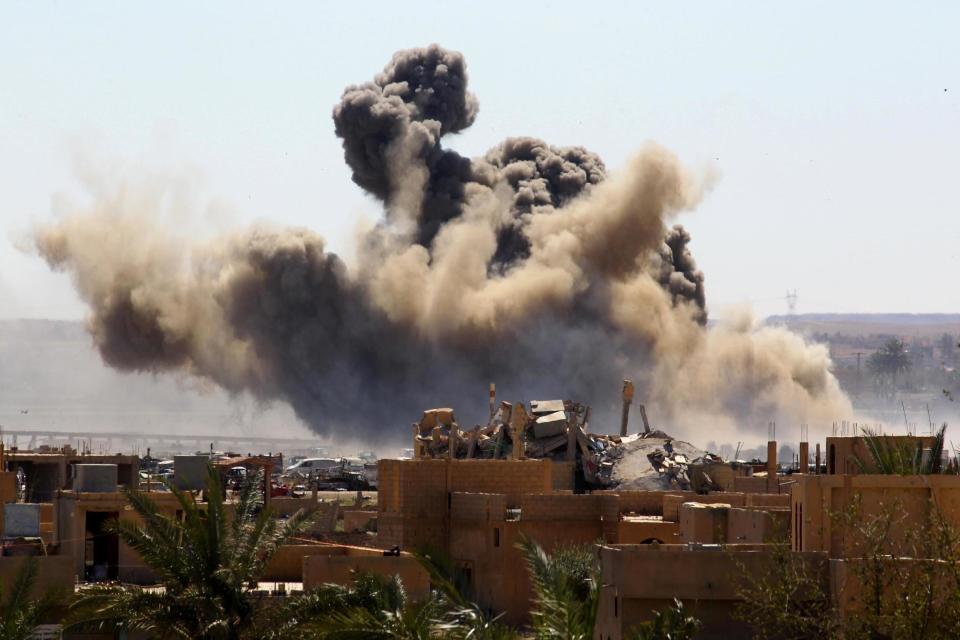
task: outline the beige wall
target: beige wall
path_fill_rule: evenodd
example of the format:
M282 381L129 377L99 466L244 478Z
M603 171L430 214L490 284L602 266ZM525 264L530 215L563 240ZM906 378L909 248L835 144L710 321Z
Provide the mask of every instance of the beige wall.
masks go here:
M691 614L697 617L704 625L697 637L701 639L750 637L749 631L732 616L741 586L735 578L745 572L756 573L769 571L771 556L756 545L730 545L722 550L688 551L685 546L667 545L614 545L599 548L602 574L601 596L595 633L595 640L621 640L628 629L652 617L653 612L671 605L673 596L680 599ZM829 586L826 554L806 553L800 556L820 577L825 591Z
M679 538L681 543L701 543L710 544L726 542L728 522L729 504L721 503L706 504L697 502L685 502L680 507Z
M723 503L732 506L745 506L747 497L741 493L714 493L706 495L698 495L691 492L675 492L663 494L663 519L675 522L680 522L680 506L686 502L697 502L703 504L710 504Z
M825 475L826 476L801 476L793 492L791 519L791 538L795 551L827 551L831 558L848 558L855 547L856 541L847 537L843 527L835 520L849 509L859 495L861 516L879 515L886 509L895 508L903 517L895 519L890 535L893 540L903 539L911 523L924 523L928 521L932 505L936 504L946 521L956 528L960 528L960 476Z
M634 520L626 519L618 523L616 540L606 540L610 543L625 544L642 544L654 540L664 544L679 543L680 527L679 523L657 520Z
M38 562L37 578L32 593L33 597L38 597L51 590L61 590L66 597L72 594L75 581L73 569L72 558L63 556L38 556L33 558ZM0 589L5 594L9 594L12 585L27 558L23 557L8 557L0 556Z
M280 547L265 568L262 580L268 582L299 582L303 580L304 564L304 558L312 556L382 556L382 550L318 542L314 543L304 541L300 544L288 544Z
M743 508L731 508L728 512L728 526L726 540L732 543L770 543L774 542L785 543L789 541L791 511L789 507L747 507Z

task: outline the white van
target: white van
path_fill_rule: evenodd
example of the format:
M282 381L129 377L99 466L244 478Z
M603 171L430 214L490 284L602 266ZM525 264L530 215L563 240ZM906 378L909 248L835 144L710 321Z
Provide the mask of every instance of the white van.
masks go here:
M297 473L307 475L320 471L338 467L342 464L340 458L306 458L287 468L285 473Z

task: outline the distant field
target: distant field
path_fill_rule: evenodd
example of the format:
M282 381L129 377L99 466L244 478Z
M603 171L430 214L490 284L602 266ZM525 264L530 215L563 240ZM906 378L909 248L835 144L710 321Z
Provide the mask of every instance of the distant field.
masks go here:
M770 325L783 325L802 333L820 333L850 335L874 335L879 334L905 336L936 337L945 333L960 334L960 314L798 314L794 316L769 316L764 323Z

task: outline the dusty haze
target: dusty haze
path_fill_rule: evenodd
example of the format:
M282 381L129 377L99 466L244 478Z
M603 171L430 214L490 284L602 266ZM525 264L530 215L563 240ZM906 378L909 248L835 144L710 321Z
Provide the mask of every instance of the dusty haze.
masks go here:
M532 138L509 138L480 158L466 158L442 146L442 137L470 126L479 115L479 101L467 89L466 65L461 55L436 46L399 52L373 81L347 88L332 117L355 183L383 202L383 220L359 237L356 264L348 268L313 230L259 226L199 245L186 242L122 187L100 196L93 207L36 230L35 247L52 268L69 272L90 309L89 330L105 362L123 371L188 372L236 393L247 391L263 401L286 401L315 432L381 435L387 430L403 433L424 407L454 405L465 427L485 417L485 386L492 380L511 399L564 396L592 403L596 410L593 430L615 429L620 379L632 378L656 423L694 436L726 430L763 428L770 420L827 424L852 412L832 373L827 351L781 328L757 329L746 314L708 325L704 279L691 253L691 237L674 219L705 197L712 178L687 171L669 151L650 143L620 171L609 174L598 156L580 147L558 148Z

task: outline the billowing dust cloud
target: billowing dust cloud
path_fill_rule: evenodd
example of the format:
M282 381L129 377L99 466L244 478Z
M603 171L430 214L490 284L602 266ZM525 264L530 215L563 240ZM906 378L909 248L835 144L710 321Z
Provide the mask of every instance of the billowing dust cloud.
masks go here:
M690 252L690 234L673 219L698 204L710 182L685 170L670 152L649 144L620 171L610 175L598 156L581 147L555 147L534 138L509 138L479 158L468 158L442 146L443 135L468 128L478 116L479 102L469 89L462 55L433 46L399 52L372 82L347 88L332 117L355 183L383 202L384 218L359 239L356 264L348 268L312 230L259 227L196 246L186 246L163 225L122 198L103 197L89 210L36 230L35 245L51 267L71 273L80 294L90 307L89 330L105 362L122 370L154 372L181 371L213 381L229 391L289 402L306 424L319 433L394 439L407 436L406 426L426 407L454 405L465 423L485 419L486 385L493 380L511 399L568 396L595 405L594 431L613 430L621 380L630 377L659 426L765 425L769 420L828 421L849 413L850 406L831 373L827 351L780 329L756 329L745 318L708 327L703 277Z

